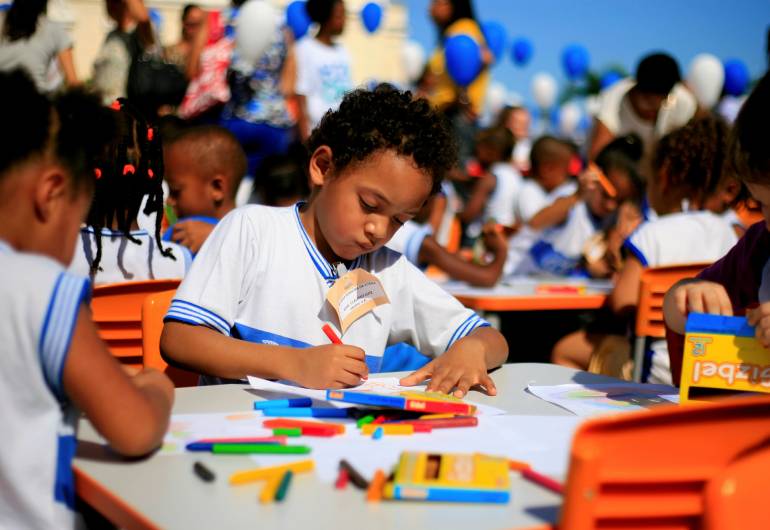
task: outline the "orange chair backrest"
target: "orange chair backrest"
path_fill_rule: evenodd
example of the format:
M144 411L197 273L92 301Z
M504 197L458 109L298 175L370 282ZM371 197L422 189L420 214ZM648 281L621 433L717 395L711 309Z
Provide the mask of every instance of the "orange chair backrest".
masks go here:
M105 342L113 355L123 364L133 369L142 369L142 340L141 317L142 304L146 296L151 293L177 288L180 283L180 279L142 281L99 285L94 288L91 304L92 316L100 336Z
M698 405L662 406L649 410L588 420L579 427L573 440L559 528L574 530L629 528L662 529L702 529L706 505L704 494L708 483L741 455L770 438L770 397L765 396L726 400ZM765 508L760 502L745 517L750 518Z
M455 217L452 219L447 242L446 246L446 250L451 253L455 253L459 251L461 243L462 235L462 227L459 218Z
M163 327L163 319L177 290L173 289L147 295L142 306L142 334L143 364L145 368L153 368L166 374L174 383L176 387L196 386L198 381L198 374L168 365L163 359L160 352L160 339Z
M694 277L711 263L695 263L691 264L651 268L647 268L642 272L637 310L635 333L637 337L665 338L665 329L662 306L664 297L669 288L681 279Z

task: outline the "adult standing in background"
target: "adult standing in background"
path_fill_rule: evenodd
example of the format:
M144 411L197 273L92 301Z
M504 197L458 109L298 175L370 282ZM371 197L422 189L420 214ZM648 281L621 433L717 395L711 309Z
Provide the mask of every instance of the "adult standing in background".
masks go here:
M2 35L0 35L0 71L8 71L20 67L27 71L35 83L38 89L44 92L47 85L46 76L52 61L57 61L67 87L78 84L73 58L73 42L63 25L49 20L45 16L48 0L15 0L2 19Z
M652 154L658 140L666 134L685 125L697 112L697 99L682 85L679 67L675 59L665 53L656 53L644 57L637 66L636 78L621 80L605 90L600 96L600 109L596 117L588 157L593 160L604 147L617 137L634 134L640 137L643 143L644 152L640 165L640 171L644 177L650 178Z
M182 29L181 40L165 49L165 55L167 60L177 65L183 73L188 73L188 60L193 50L196 37L202 30L206 29L206 12L195 4L188 4L183 7L181 19Z
M301 139L305 140L327 111L336 109L345 94L353 88L351 73L351 59L346 49L334 40L344 31L345 21L345 3L341 0L308 0L305 5L309 18L320 26L315 38L308 36L300 40L297 45L297 80L295 88L299 105L298 125Z
M292 37L289 29L282 25L277 25L272 31L270 43L254 64L245 65L234 59L227 74L231 97L224 107L221 124L235 135L246 153L248 161L248 176L252 177L256 175L263 160L269 155L286 153L292 138L295 121L289 114L286 99L292 90L296 73ZM243 179L241 189L250 188L251 179ZM237 204L243 204L242 196L238 196ZM242 2L236 0L233 5L238 8ZM236 23L243 24L242 19L236 18ZM249 31L248 27L242 31Z
M154 45L155 40L149 14L142 0L106 0L107 15L116 23L116 28L109 32L94 63L93 85L102 94L104 103L108 104L120 97L126 97L129 71L133 59L139 55L142 51Z

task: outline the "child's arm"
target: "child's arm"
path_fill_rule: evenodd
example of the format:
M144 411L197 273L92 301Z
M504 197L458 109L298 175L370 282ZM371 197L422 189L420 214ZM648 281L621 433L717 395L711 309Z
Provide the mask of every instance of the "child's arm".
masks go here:
M565 197L558 198L551 204L540 210L531 218L527 224L534 229L539 230L563 223L567 218L570 211L580 199L580 193L576 193Z
M691 312L706 313L719 315L732 316L732 305L724 287L718 283L689 278L678 282L665 294L663 308L665 323L669 329L679 334L684 334L687 316Z
M181 221L174 224L172 228L172 233L171 240L188 248L193 254L198 253L204 242L213 231L216 226L206 222L192 219Z
M249 375L268 378L287 379L309 388L340 388L357 385L369 376L363 350L355 346L331 344L303 349L282 346L258 344L232 338L204 326L197 326L171 321L164 325L160 346L164 359L171 363L203 373L230 379L241 379Z
M486 247L494 256L493 260L485 266L466 261L455 254L450 253L435 240L432 236L428 236L424 239L419 252L419 262L435 265L447 273L452 278L468 282L473 285L488 287L494 286L501 276L507 256L507 242L500 232L495 230L490 231L485 228L484 237Z
M137 456L149 452L160 444L166 431L173 399L173 385L165 375L153 370L146 370L132 378L128 376L109 352L100 338L92 321L90 310L85 306L80 306L67 358L63 370L63 384L66 393L76 406L84 412L99 433L103 435L116 451L127 456Z
M453 395L462 398L473 385L482 385L489 395L496 395L497 391L494 383L487 373L488 370L499 366L505 362L508 354L508 346L503 336L494 328L487 326L476 329L470 334L456 342L443 354L408 376L401 379L400 384L407 386L416 385L427 379L432 379L427 387L427 391L436 391L447 393L456 388Z
M631 254L626 260L619 274L614 288L609 297L610 306L613 312L617 314L624 313L633 309L637 306L639 298L639 288L643 267L639 259Z
M494 190L497 182L496 176L486 171L482 176L477 179L474 185L470 196L462 211L458 215L462 222L469 223L479 217L483 212L488 199Z

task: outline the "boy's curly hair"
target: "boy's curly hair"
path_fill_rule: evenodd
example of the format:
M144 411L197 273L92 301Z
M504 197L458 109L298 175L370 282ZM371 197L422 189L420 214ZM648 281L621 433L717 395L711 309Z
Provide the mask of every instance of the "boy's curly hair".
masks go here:
M665 168L670 183L676 186L685 186L701 194L706 194L714 190L720 181L726 152L728 128L723 120L712 115L699 118L695 118L683 127L665 135L659 142L655 153L654 166L656 173Z
M409 91L401 91L388 84L381 84L373 90L357 89L347 94L336 111L328 111L308 140L307 147L311 154L319 147L325 145L331 147L335 171L339 172L352 163L363 161L373 153L382 150L392 150L399 155L411 157L419 170L430 176L432 183L432 193L437 192L444 176L457 162L457 146L446 121L425 99L414 99Z

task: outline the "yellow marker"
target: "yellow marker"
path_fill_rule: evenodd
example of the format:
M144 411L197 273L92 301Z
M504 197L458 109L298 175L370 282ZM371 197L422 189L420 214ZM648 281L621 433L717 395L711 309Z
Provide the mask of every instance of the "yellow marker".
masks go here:
M452 413L445 413L441 414L431 414L422 415L418 418L420 419L450 419L455 417L456 415Z
M414 434L414 426L410 424L375 424L369 423L361 427L361 433L364 435L372 435L377 428L382 428L383 434L390 435L409 435Z
M274 475L270 477L270 479L266 481L262 489L260 494L259 499L261 503L269 503L273 501L275 497L276 492L282 480L283 474L281 473L274 473Z
M243 484L266 479L271 479L275 476L281 477L283 473L290 470L295 473L310 471L314 469L314 461L309 459L286 464L272 466L237 472L230 476L229 481L231 485Z

